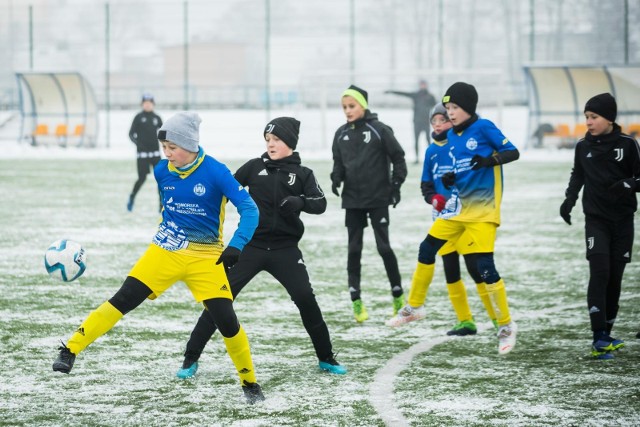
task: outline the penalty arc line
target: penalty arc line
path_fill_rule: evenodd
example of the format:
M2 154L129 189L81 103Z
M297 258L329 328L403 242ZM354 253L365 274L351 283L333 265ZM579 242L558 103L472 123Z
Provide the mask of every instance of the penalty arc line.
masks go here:
M393 382L397 375L405 369L416 355L429 351L435 346L458 337L451 336L443 336L417 343L410 347L406 350L397 354L387 361L385 365L378 369L373 380L369 385L369 401L384 423L389 426L409 426L410 424L399 409L395 407L394 402ZM577 309L585 306L584 303L552 307L542 310L538 310L532 315L523 314L518 317L522 318L535 319L547 314L553 313L570 309ZM487 322L486 325L478 325L478 331L479 333L487 329L493 329L493 325ZM620 301L633 299L635 295L624 295L620 297Z
M376 372L374 379L369 386L369 401L380 416L385 424L391 426L409 426L408 422L400 410L395 407L393 396L393 381L398 374L405 369L414 357L419 354L430 350L435 346L451 339L448 335L441 337L417 343L400 353L391 358L387 363Z

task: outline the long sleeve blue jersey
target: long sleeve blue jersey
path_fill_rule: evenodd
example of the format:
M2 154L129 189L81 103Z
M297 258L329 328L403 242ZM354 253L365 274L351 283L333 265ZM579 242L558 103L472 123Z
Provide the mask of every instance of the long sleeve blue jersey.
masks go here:
M187 171L178 171L166 159L159 162L153 171L161 194L163 207L162 221L153 240L154 244L171 251L180 251L194 256L209 257L218 255L224 247L223 230L226 203L229 199L236 207L240 215L240 223L228 245L242 250L251 238L258 224L259 211L249 194L236 180L226 166L201 151L195 164Z

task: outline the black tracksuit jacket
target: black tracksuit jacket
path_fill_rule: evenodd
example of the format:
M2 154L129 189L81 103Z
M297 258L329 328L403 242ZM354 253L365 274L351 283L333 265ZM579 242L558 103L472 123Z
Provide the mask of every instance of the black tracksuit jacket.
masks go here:
M597 217L612 221L616 221L634 214L637 208L637 201L635 193L619 197L613 195L607 190L611 185L623 179L640 176L640 150L636 141L631 137L622 133L618 125L614 123L614 130L609 134L597 136L592 136L588 133L576 144L574 164L566 193L567 198L575 202L582 187L584 187L582 199L584 215Z
M334 137L332 148L334 162L331 177L333 183L343 183L342 192L342 209L364 209L385 207L390 204L391 198L392 182L399 186L405 181L407 174L407 168L404 151L396 139L391 128L378 120L378 115L367 110L364 117L351 123L346 123L337 130Z
M312 214L322 214L326 209L327 201L311 169L302 166L299 154L295 152L290 156L276 161L270 160L266 152L259 158L250 160L238 169L234 176L241 185L248 186L248 191L260 210L259 224L253 236L248 245L264 249L279 249L287 247L296 246L304 233L304 226L300 218L300 212L284 217L279 211L280 202L287 196L299 196L305 201L302 211Z
M137 147L137 152L154 152L159 151L159 144L157 136L157 132L161 127L163 123L159 115L153 112L148 112L142 111L135 116L129 132L129 138Z

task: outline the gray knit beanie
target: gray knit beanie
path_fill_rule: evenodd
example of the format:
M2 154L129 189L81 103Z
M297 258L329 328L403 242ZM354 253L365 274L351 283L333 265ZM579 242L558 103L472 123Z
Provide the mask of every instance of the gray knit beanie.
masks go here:
M169 141L190 152L199 152L199 125L202 121L199 115L193 112L179 112L167 120L158 131L158 139L161 141Z

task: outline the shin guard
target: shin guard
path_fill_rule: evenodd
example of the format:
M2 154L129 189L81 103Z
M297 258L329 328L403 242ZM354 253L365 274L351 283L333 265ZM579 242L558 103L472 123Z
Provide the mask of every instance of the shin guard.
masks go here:
M486 287L487 287L486 283L476 283L477 291L480 298L487 312L488 316L492 321L497 319L497 317L493 305L491 301Z
M457 282L447 284L447 288L449 297L459 322L467 320L472 320L472 315L468 300L466 289L462 280L455 281Z
M493 284L487 284L486 287L490 300L494 309L499 326L502 326L510 323L511 321L505 285L503 279L500 279L499 281Z
M433 278L435 268L435 264L426 264L418 262L416 269L413 276L408 300L409 306L416 307L422 306L425 302L428 288Z
M244 385L244 381L251 383L257 383L250 350L249 342L246 334L241 324L238 332L235 336L228 338L223 336L227 351L238 373L240 379L240 383Z
M67 342L67 346L71 352L77 355L98 338L110 330L124 315L119 311L109 302L105 302L90 314Z

